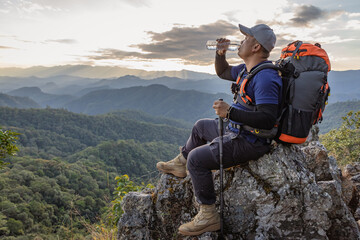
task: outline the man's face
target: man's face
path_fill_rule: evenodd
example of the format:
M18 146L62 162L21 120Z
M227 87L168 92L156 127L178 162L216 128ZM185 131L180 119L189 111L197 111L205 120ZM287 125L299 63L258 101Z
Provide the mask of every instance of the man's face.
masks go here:
M249 35L245 35L245 39L241 41L241 44L239 48L238 49L238 56L243 59L247 58L247 57L252 55L252 48L256 42L256 41L253 37Z

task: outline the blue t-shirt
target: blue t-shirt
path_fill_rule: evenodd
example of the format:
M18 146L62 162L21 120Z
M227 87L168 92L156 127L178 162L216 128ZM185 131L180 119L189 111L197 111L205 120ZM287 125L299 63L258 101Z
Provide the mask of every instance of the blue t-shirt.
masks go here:
M251 98L254 104L279 104L281 99L281 94L282 82L281 78L276 70L267 68L260 71L252 78L250 82L247 86L245 90L247 95ZM239 73L245 68L245 64L240 64L240 65L232 67L231 72L233 79L237 79ZM241 134L250 142L254 143L259 138L251 133L243 130ZM251 111L238 103L233 103L231 107L245 111ZM246 76L247 76L248 72L245 71L239 83L239 87ZM229 129L234 132L238 133L238 129L230 127L232 126L229 123ZM253 69L263 63L271 63L271 61L265 61L253 67ZM230 120L231 122L242 125L242 123L237 122ZM264 142L264 139L260 139L260 141Z

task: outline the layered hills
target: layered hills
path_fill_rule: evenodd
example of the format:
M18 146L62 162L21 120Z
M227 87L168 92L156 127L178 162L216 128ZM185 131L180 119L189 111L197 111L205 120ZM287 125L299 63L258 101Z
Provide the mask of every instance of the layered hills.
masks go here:
M0 76L23 77L33 76L45 78L57 76L61 75L65 75L84 78L110 78L119 77L127 75L135 75L141 77L145 79L151 79L159 77L176 77L184 79L206 79L213 76L208 74L184 70L180 71L149 71L133 69L124 68L120 67L102 66L78 65L65 65L61 66L47 67L40 66L36 66L28 68L0 68Z
M44 93L40 88L36 87L24 87L8 92L8 95L22 97L27 97L33 100L37 103L39 103L41 107L51 106L55 108L63 107L63 105L75 98L74 96L70 95L59 95Z
M38 108L42 107L33 100L27 97L20 97L12 96L5 94L0 93L0 106L4 106L18 108Z
M66 109L78 113L82 113L91 115L102 114L117 110L133 109L145 112L152 115L169 117L186 121L192 123L200 118L209 117L216 117L211 105L215 99L222 98L227 102L231 102L230 89L231 82L221 80L213 75L183 71L179 74L165 74L161 73L145 75L125 75L119 73L120 77L112 78L95 78L100 75L106 77L105 69L113 73L118 72L119 68L75 66L63 66L50 68L36 67L29 69L1 69L0 75L11 75L9 76L0 76L0 82L4 93L0 97L0 105L21 108L42 108L46 107ZM353 70L349 71L330 71L328 78L331 89L330 104L327 109L343 107L340 111L358 110L357 102L360 98L360 70ZM327 117L331 111L327 110L320 132L326 132L330 129L339 125L341 121L341 117L337 110L332 111L333 118ZM344 104L332 106L336 102L348 102ZM96 76L95 70L99 70Z
M84 239L90 233L86 230L91 224L99 222L100 216L106 216L111 209L110 204L114 197L113 192L116 185L115 177L127 174L139 185L143 181L147 182L151 179L156 179L158 172L155 168L156 162L160 160L166 161L178 154L178 147L186 140L190 133L190 129L186 123L164 118L159 118L135 111L123 111L102 115L92 116L70 112L63 109L23 109L4 107L0 107L0 122L2 130L11 129L19 133L19 139L16 144L19 148L17 156L4 160L9 164L0 170L0 239L69 239ZM110 221L108 217L104 217L105 221Z
M62 95L70 94L78 97L80 92L85 89L86 92L107 88L112 88L116 89L137 86L148 86L154 84L160 84L168 87L172 89L185 90L195 90L208 93L219 93L217 92L229 93L230 82L226 81L222 81L215 75L185 71L181 71L181 74L164 74L164 72L157 72L154 74L148 73L147 77L140 74L136 74L136 71L131 74L127 71L121 72L114 76L110 77L105 72L101 71L101 67L69 66L46 68L47 75L40 71L42 67L26 69L0 69L0 81L1 82L3 94L22 87L39 87L43 92ZM329 99L330 103L341 101L353 100L360 99L360 70L351 70L347 71L329 71L328 80L331 87L332 97ZM79 76L74 69L81 69L81 71L89 70L86 75ZM89 68L95 70L90 72Z
M133 109L139 110L157 116L163 116L177 119L181 119L190 122L195 122L198 118L211 117L215 117L214 111L212 108L212 103L219 98L230 101L232 96L224 94L211 94L190 90L192 91L183 91L170 89L162 85L152 85L147 87L134 87L121 89L101 90L92 92L66 104L64 107L70 111L88 114L92 115L96 114L100 114L116 110Z
M186 141L189 133L188 131L189 125L178 121L164 118L158 118L134 111L116 112L103 115L93 116L73 113L62 109L20 109L4 107L0 107L0 122L2 127L12 128L16 131L21 133L19 142L27 154L49 158L56 156L65 157L91 146L95 146L104 141L115 141L119 139L129 140L130 139L140 142L165 141L169 143L179 145Z

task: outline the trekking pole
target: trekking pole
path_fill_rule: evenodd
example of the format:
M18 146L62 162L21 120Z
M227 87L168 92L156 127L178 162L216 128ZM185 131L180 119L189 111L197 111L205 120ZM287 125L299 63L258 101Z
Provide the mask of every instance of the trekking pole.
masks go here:
M223 189L223 120L219 115L219 148L220 176L220 228L221 232L220 239L224 239L223 228L223 210L224 206ZM219 101L223 101L223 99L219 99Z

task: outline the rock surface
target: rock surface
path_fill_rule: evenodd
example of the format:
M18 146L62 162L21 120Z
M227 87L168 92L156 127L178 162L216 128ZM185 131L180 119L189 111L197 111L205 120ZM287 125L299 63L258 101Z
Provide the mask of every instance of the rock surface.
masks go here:
M227 169L224 173L224 227L225 239L337 239L360 239L360 234L357 220L360 220L360 209L359 205L360 191L360 163L347 168L344 178L336 164L336 160L328 156L325 148L317 140L302 146L293 145L289 146L279 145L274 146L273 150L256 161L251 161L245 166L239 166ZM197 239L201 240L218 239L219 232L206 233L195 237L187 237L179 235L177 230L180 225L191 220L196 214L199 208L195 200L190 177L182 179L163 173L156 187L152 192L130 193L125 196L122 205L124 212L118 224L118 239ZM219 170L213 173L215 188L219 197ZM219 207L219 198L216 205Z

